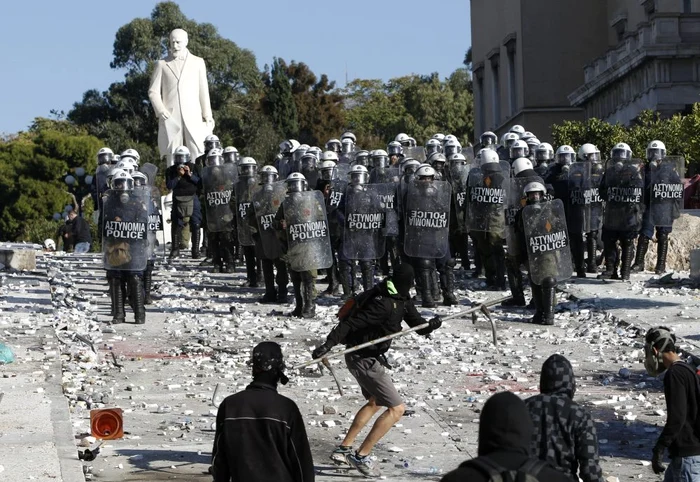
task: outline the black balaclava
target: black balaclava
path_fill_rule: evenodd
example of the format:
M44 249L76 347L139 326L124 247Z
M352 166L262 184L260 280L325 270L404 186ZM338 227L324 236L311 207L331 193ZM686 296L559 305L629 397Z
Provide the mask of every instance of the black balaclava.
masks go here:
M397 291L402 297L406 298L410 297L410 289L413 285L414 279L414 271L411 265L407 263L402 263L395 268L391 277L392 282Z
M478 455L480 456L499 451L515 452L529 455L530 446L534 429L531 417L525 404L518 396L510 392L502 392L494 395L486 401L480 416L478 448Z

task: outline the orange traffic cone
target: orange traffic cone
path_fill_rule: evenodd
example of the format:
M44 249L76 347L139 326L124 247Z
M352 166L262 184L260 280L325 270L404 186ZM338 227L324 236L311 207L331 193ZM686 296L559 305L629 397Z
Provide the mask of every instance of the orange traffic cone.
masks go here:
M124 434L123 425L122 409L118 408L112 408L108 409L101 409L91 410L90 414L91 428L91 435L98 439L106 440L110 440L122 438Z

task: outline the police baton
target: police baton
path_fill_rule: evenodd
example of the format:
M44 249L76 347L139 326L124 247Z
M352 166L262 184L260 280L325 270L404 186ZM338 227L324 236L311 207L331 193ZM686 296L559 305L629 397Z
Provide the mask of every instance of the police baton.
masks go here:
M291 370L296 370L319 363L326 366L329 359L337 358L362 349L429 327L429 323L425 323L420 325L358 345L352 347L336 353L328 354L318 359L314 359L291 368ZM494 345L497 345L496 326L488 307L499 304L512 298L512 296L506 296L487 301L469 309L452 314L439 317L444 321L460 318L472 313L472 318L473 324L476 320L476 315L479 311L486 316L491 325Z

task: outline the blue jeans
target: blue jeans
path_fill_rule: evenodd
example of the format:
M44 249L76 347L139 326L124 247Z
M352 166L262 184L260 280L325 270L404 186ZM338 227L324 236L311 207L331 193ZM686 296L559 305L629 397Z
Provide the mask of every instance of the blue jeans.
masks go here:
M86 253L90 251L90 243L88 242L80 242L82 243L77 243L74 248L74 253L79 254L81 254Z
M700 456L691 456L689 457L677 457L672 459L665 472L664 482L700 482Z

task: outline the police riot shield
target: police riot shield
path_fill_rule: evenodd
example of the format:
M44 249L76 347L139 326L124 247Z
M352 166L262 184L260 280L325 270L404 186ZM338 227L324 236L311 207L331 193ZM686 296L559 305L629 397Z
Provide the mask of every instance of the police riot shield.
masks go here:
M403 147L403 153L405 158L412 158L417 160L421 162L426 162L426 152L424 147L420 146L414 147Z
M383 206L382 197L385 193L384 185L378 184L364 184L362 185L350 185L346 191L345 206L345 222L343 232L343 242L342 246L345 257L352 260L375 260L384 256L386 241L384 234L385 229L386 211Z
M391 183L395 184L399 182L400 176L398 167L388 167L384 168L375 168L370 172L369 181L372 184Z
M283 253L283 249L274 226L274 219L286 195L286 184L283 180L278 182L269 184L264 184L254 193L253 200L253 207L259 234L265 258L271 260L280 258Z
M312 190L316 188L319 177L319 173L315 165L313 166L307 163L306 160L302 160L301 164L301 168L299 172L304 176L307 182L308 189Z
M523 178L510 178L509 189L505 211L505 236L508 253L512 256L523 256L526 254L519 252L521 248L517 240L516 214L525 207L527 198L524 192L525 186L531 182L541 182L541 179L537 177L525 177Z
M407 190L404 207L404 251L409 257L436 259L444 257L449 248L448 236L449 230L451 194L451 187L447 181L425 181L415 180L406 186Z
M343 153L339 155L338 163L336 164L343 165L347 165L351 164L354 159L355 153L355 151L354 151L350 153Z
M291 156L286 156L278 160L276 167L278 171L279 179L283 180L286 179L291 172L292 165L291 164Z
M148 234L150 195L150 191L143 189L129 191L108 191L103 206L104 211L103 224L103 264L105 269L121 271L142 271L146 268L149 255Z
M466 228L466 223L465 216L467 203L466 202L468 177L470 169L468 165L451 165L449 173L450 182L452 189L452 198L455 209L457 219L451 221L456 224L458 232L465 232Z
M236 213L238 241L242 246L254 246L255 243L252 235L252 231L247 219L252 208L253 195L255 191L259 187L256 182L256 177L239 177L235 186L236 200Z
M211 232L219 232L230 231L234 229L234 222L235 216L230 204L233 192L236 175L236 165L231 163L218 166L207 166L202 169L202 183L204 194L204 201L206 213L207 228Z
M591 186L591 162L574 162L569 166L566 188L566 197L565 201L566 216L568 231L573 234L587 233L591 231L591 204L593 193Z
M463 147L461 150L462 155L464 155L468 163L471 163L474 159L475 158L474 147L470 146L466 147Z
M344 182L348 181L348 175L351 168L351 164L336 164L335 171L334 169L333 179L337 179Z
M597 231L603 226L604 203L600 193L600 185L604 172L604 168L602 163L592 163L591 168L590 193L591 204L590 211L590 232Z
M106 164L98 166L95 175L95 180L97 188L98 202L100 197L108 190L107 181L107 176L111 166Z
M328 214L333 213L337 209L344 197L347 189L348 183L346 180L341 180L337 179L332 181L331 182L329 197L328 202Z
M604 179L605 186L601 186L605 193L604 201L606 202L605 211L604 228L615 231L636 231L641 228L644 206L644 168L643 161L637 159L623 160L609 160Z
M510 188L509 171L502 168L501 163L488 163L478 168L472 169L469 174L467 196L467 227L469 231L486 232L494 233L503 235L505 224L504 212L507 201L507 192Z
M155 186L146 188L150 192L150 196L148 214L148 232L149 260L156 260L157 235L157 231L164 231L163 218L160 206L161 199L159 189Z
M379 190L380 202L385 214L385 226L382 235L389 237L399 236L399 220L398 189L398 184L388 183L373 185Z
M683 180L685 169L685 159L680 156L668 156L661 160L650 163L648 173L650 221L655 226L668 227L672 226L674 220L679 217L683 204L684 185Z
M151 163L146 163L139 167L139 171L146 175L148 179L149 186L155 186L156 175L158 171L158 167Z
M522 214L530 277L534 284L541 285L544 279L553 278L558 282L572 277L573 267L566 221L564 205L560 198L555 200L524 206Z
M333 262L328 224L323 196L319 191L306 191L302 192L289 193L283 202L283 206L286 226L287 246L286 260L292 270L300 272L312 270L329 268Z

